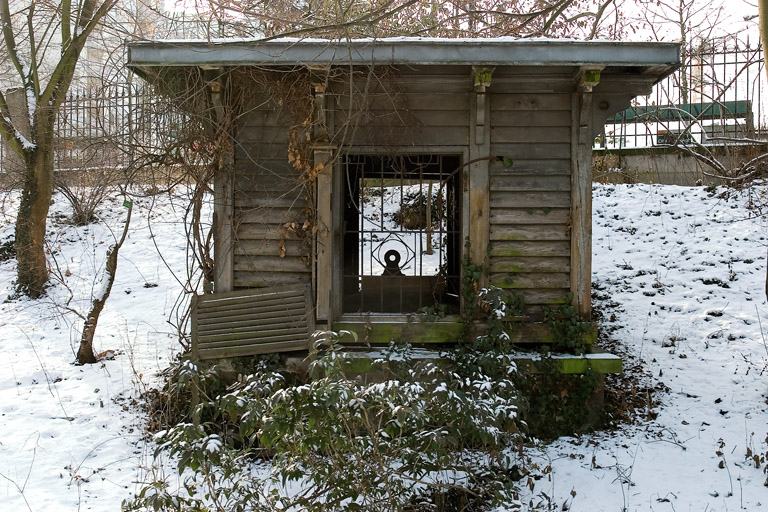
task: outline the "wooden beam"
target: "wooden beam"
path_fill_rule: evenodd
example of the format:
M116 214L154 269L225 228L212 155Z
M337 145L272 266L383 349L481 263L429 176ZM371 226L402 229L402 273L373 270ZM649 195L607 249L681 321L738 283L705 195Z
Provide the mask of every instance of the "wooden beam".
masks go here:
M315 275L316 319L321 322L332 323L334 299L332 293L334 286L334 257L335 253L334 240L334 218L333 203L336 199L333 176L335 148L328 144L328 109L325 83L320 82L312 84L314 97L312 127L313 157L313 168L317 171L316 190L316 215L317 221L315 251Z
M587 320L591 317L591 257L592 175L592 88L593 84L580 84L572 96L571 163L571 248L570 252L571 262L570 288L573 304L582 319Z
M316 317L318 321L331 323L332 319L332 302L331 291L333 287L333 257L334 253L333 240L333 212L332 205L334 200L333 187L333 157L335 148L328 146L314 146L313 151L313 164L318 171L316 183L316 214L317 218L316 235L316 268L315 272L316 280Z
M234 248L233 225L234 201L234 189L233 185L234 173L233 113L224 98L225 80L219 73L218 76L209 82L210 96L215 115L216 129L216 139L221 149L217 168L214 177L214 288L216 292L226 292L233 290L233 264Z
M488 248L490 233L490 195L489 191L490 173L491 131L489 124L490 116L490 100L485 91L491 84L493 68L473 68L473 76L474 94L472 94L472 107L470 111L470 137L469 158L472 163L469 167L469 214L470 258L474 263L487 269L488 259ZM479 285L485 286L486 277L485 273Z

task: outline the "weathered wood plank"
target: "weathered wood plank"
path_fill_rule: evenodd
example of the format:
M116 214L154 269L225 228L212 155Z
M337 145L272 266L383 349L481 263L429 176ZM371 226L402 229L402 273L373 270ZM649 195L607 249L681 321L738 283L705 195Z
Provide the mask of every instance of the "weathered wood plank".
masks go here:
M316 182L316 204L317 224L315 234L315 247L316 263L314 273L316 295L315 300L317 320L332 322L331 294L334 287L333 278L334 256L333 218L334 204L333 184L334 166L332 162L334 151L330 148L314 148L313 157L315 166L322 166L322 170L318 174Z
M491 194L491 208L522 208L537 207L566 208L570 207L571 197L570 192L513 192L493 191Z
M310 271L310 268L304 258L297 256L288 256L284 257L276 256L261 256L251 255L243 256L235 255L234 262L234 271L241 271L266 272L295 272Z
M287 160L288 154L288 146L287 142L283 143L269 143L257 142L249 143L241 142L235 146L236 160L242 160L248 162L267 160L278 160L282 158Z
M506 289L562 289L570 286L570 273L545 272L547 273L505 273L497 274L491 273L490 278L491 284Z
M570 94L499 94L491 93L494 110L500 111L511 110L535 111L570 110L571 105Z
M592 221L592 148L593 143L592 118L592 95L591 89L587 92L576 92L571 96L573 117L572 132L572 188L572 219L571 260L573 268L570 283L574 305L583 320L589 320L591 316L591 269L592 249L591 245Z
M304 313L304 303L300 307L267 313L261 313L245 314L238 316L228 318L223 321L218 321L218 318L213 318L208 320L205 325L200 325L199 332L213 334L219 333L242 327L248 327L257 322L260 326L267 327L273 325L278 325L284 323L286 316L299 317Z
M521 159L529 160L536 159L552 159L556 160L563 159L567 159L570 155L570 144L566 143L541 143L537 144L515 143L499 144L501 143L493 143L491 151L491 155L505 157L512 160Z
M242 199L253 193L276 196L287 195L299 196L304 194L304 185L298 172L292 169L288 170L281 174L267 170L255 171L252 169L239 169L235 178L235 189L238 199Z
M306 198L303 193L303 190L299 189L288 192L268 192L260 191L256 192L238 193L234 194L237 207L244 210L260 208L282 208L293 209L306 207Z
M283 327L271 329L262 329L261 326L252 326L250 330L234 329L227 333L223 334L198 334L199 342L200 349L226 346L235 346L246 340L254 341L259 340L286 341L294 339L298 336L308 336L306 324L292 327L290 323L286 323Z
M295 240L247 240L236 240L235 247L235 257L240 256L279 256L284 248L286 256L305 256L306 245L303 241Z
M485 91L473 94L470 126L471 130L469 149L469 159L471 163L469 167L469 214L470 256L472 261L483 268L487 268L488 246L489 242L490 192L490 174L489 170L490 142L490 131L488 121L491 105ZM486 278L484 274L479 281L479 286L485 286Z
M540 208L492 208L490 218L492 224L567 224L570 220L570 210L567 208L556 208L542 207Z
M469 141L469 127L419 127L415 126L405 127L371 127L359 126L348 131L345 144L367 146L411 146L417 143L421 146L444 146L467 145ZM343 127L337 129L343 132Z
M304 221L305 215L304 208L298 205L293 207L266 207L260 208L256 207L252 208L236 208L235 213L236 222L240 224L247 224L251 223L258 224L269 224L277 222L285 222Z
M547 272L570 273L570 257L516 257L514 258L492 258L490 269L491 273L542 273Z
M570 127L494 127L491 131L491 143L496 144L521 143L569 143L570 137Z
M490 256L495 257L570 257L570 243L567 241L538 241L492 241L490 245Z
M493 109L491 112L491 124L494 129L504 127L565 127L570 128L571 118L570 110L553 110L549 111L531 110L526 111L522 110L514 111Z
M570 159L515 159L505 162L498 159L504 159L504 155L498 155L494 152L495 159L490 162L492 175L523 175L527 174L538 175L570 175Z
M252 298L247 302L232 304L216 304L205 307L198 305L198 317L202 320L207 320L216 319L217 321L221 319L238 316L251 313L278 313L282 310L295 309L303 304L303 297L294 296L271 299L261 299L257 302Z
M291 273L283 272L278 274L257 272L235 271L234 281L237 288L258 288L275 286L289 284L309 283L311 278L311 272L297 273Z
M504 225L492 224L490 231L491 240L504 241L538 241L542 240L563 241L570 240L569 225L549 224L521 225Z
M492 191L559 191L570 192L571 185L569 176L565 175L554 175L550 176L536 175L524 175L504 174L506 175L492 175L490 185Z
M337 127L342 127L349 122L351 126L390 127L403 127L407 126L426 127L466 127L469 123L469 114L463 115L451 110L416 110L412 109L407 111L391 110L368 110L350 114L346 111L339 111L335 122Z
M289 132L290 128L287 126L279 126L275 127L267 126L251 126L238 132L238 143L250 146L258 144L283 144L287 146L289 139Z
M194 297L193 324L193 353L200 358L228 357L233 354L248 355L277 350L306 349L311 328L314 329L314 319L309 316L312 312L311 304L307 303L309 287L281 286L267 290L246 290L199 296Z
M428 110L442 110L465 111L469 109L470 95L462 93L442 93L438 92L420 93L398 93L370 93L366 95L356 95L351 98L346 94L328 94L331 101L331 109L336 110L349 110L353 111L370 110L407 110L411 109Z
M524 304L533 306L540 305L550 306L555 305L567 304L570 296L569 289L565 288L563 289L515 289L514 292L519 294L522 296Z
M272 223L254 223L238 222L236 225L236 237L238 241L249 240L253 241L268 240L297 239L295 235L284 228L284 223L273 224L274 218Z
M309 341L307 336L307 339L295 340L283 342L258 343L227 348L200 350L200 359L215 359L236 357L292 351L302 351L307 350Z

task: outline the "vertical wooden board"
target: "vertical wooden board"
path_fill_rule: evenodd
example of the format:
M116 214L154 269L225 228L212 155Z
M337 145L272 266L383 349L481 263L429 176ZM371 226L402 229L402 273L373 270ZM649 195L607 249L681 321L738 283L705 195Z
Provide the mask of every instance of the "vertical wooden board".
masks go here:
M317 215L316 238L316 296L317 320L330 321L331 290L333 286L333 249L332 244L333 216L332 207L333 193L333 165L327 164L317 176L317 202L316 211ZM318 149L314 149L314 165L330 163L331 159L331 149Z
M233 264L234 248L233 244L234 200L233 174L234 166L234 153L230 143L230 147L222 152L220 165L214 177L214 234L214 286L217 293L233 290Z
M572 149L571 198L571 268L572 266L570 285L573 303L582 318L588 320L591 315L591 214L592 192L591 162L592 144L592 92L575 92L572 96L572 132L571 145Z
M470 114L470 159L471 163L469 167L469 207L470 257L473 262L487 269L487 256L490 233L490 174L489 170L490 144L490 125L488 121L490 116L490 95L483 93L473 93L472 98L472 108ZM484 286L485 276L479 285Z

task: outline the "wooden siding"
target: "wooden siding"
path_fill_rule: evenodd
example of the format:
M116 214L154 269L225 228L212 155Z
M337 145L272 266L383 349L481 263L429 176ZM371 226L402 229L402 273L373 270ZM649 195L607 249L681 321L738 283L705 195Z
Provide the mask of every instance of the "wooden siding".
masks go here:
M237 127L237 143L235 153L234 202L234 233L233 280L235 289L259 288L289 284L311 284L311 275L309 242L298 237L295 230L288 227L292 222L300 231L307 217L306 192L298 171L288 163L288 137L292 126L290 113L276 109L269 109L270 104L266 103L259 109L252 110L242 116Z
M329 108L333 113L335 132L333 139L336 144L354 146L467 146L469 142L469 114L472 86L471 76L452 74L423 76L403 74L384 77L381 81L374 80L368 83L358 80L353 83L354 93L350 96L348 83L339 83L329 95Z
M571 146L571 94L564 92L541 94L535 93L501 92L491 87L491 154L497 158L491 164L490 195L490 283L522 294L530 316L540 317L544 306L566 302L570 291ZM514 91L514 85L510 84L500 89Z

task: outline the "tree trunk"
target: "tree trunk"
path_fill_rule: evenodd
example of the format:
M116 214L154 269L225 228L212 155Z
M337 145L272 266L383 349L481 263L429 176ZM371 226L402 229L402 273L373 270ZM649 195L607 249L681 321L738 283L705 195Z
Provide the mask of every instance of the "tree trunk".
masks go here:
M25 160L26 171L24 178L20 205L16 223L15 238L16 257L18 266L17 275L17 289L35 299L43 294L48 278L48 270L44 247L47 216L52 196L53 159L50 145L46 143L37 147Z
M768 0L759 0L759 24L760 40L762 44L764 58L767 63L768 61ZM765 291L766 299L768 299L768 265L766 266L765 287ZM768 77L768 66L765 67L766 75Z
M130 224L132 211L132 202L127 201L128 213L121 237L118 241L109 248L106 259L104 276L101 288L97 293L93 300L91 309L86 318L76 358L78 364L92 364L98 362L93 347L93 341L99 317L111 292L116 274L119 251L126 238Z

